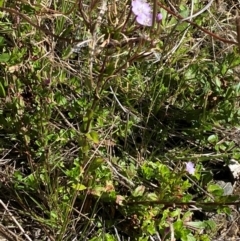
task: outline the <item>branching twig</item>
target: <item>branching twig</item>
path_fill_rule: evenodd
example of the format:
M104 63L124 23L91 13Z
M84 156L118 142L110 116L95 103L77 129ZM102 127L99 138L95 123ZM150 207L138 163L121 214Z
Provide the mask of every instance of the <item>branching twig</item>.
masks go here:
M143 201L128 201L124 204L129 205L164 205L168 207L169 206L189 206L193 205L198 206L213 206L211 207L218 206L225 206L236 205L236 206L240 205L240 201L234 202L217 202L219 201L213 202L197 202L193 201L189 202L183 202L165 201L160 200L152 201L145 200Z
M228 40L217 35L206 29L191 21L187 18L185 19L180 15L174 12L168 8L164 5L158 2L158 4L161 8L165 9L168 13L174 16L179 19L179 20L184 21L191 24L193 26L199 29L212 37L221 41L225 43L231 44L238 45L238 42L233 41L229 40Z

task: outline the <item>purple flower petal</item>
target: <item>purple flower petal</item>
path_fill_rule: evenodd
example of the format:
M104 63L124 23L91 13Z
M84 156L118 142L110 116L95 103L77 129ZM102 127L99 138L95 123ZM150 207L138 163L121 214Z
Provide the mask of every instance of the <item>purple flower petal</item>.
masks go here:
M194 175L195 171L194 164L195 163L190 162L186 163L186 171L190 174Z
M140 24L146 26L152 26L152 18L153 16L152 9L149 3L146 2L146 0L132 0L131 7L132 5L132 12L137 16L136 21ZM160 13L158 13L156 17L156 21L159 22L162 20L162 14Z
M138 15L136 19L137 22L142 25L147 26L152 26L152 14L144 15L146 14L140 14L142 15Z
M133 13L137 16L142 14L146 14L146 15L150 13L151 13L152 10L151 9L150 5L146 2L143 0L133 0L132 3L132 9Z

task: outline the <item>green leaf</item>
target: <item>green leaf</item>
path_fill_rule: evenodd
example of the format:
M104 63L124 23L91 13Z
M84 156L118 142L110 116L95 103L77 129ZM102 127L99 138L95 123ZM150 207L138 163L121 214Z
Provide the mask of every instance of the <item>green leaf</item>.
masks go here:
M95 237L89 240L90 241L98 241L99 239L99 237Z
M183 221L181 220L176 220L178 221L174 222L174 229L179 231L180 232L182 230L183 226Z
M147 194L148 201L149 200L154 201L158 200L158 196L154 193L151 193Z
M223 77L226 73L228 69L228 65L227 67L226 63L223 63L221 66L221 75L223 75Z
M170 172L169 168L165 165L163 164L159 164L158 169L159 173L164 177L165 177L169 176Z
M191 233L187 235L187 241L196 241L196 239L193 235L192 233Z
M192 227L199 229L203 229L207 226L206 223L205 223L201 221L197 221L193 222L186 222L186 224Z
M30 136L25 134L24 137L25 143L28 145L29 144L31 140Z
M115 241L116 240L113 235L109 234L106 234L104 238L105 241Z
M218 136L216 135L210 135L208 138L208 142L212 144L216 143L217 141L218 143Z
M209 234L203 234L202 236L201 234L201 239L199 240L204 241L211 241L208 235Z
M145 190L145 187L142 185L138 186L133 192L132 194L135 198L136 197L142 196Z
M163 17L162 20L162 24L163 28L168 26L169 23L168 20L169 22L168 18L169 20L168 16L168 12L166 10L162 9L161 8L161 13ZM176 23L176 19L175 18L171 18L171 21L175 21L173 22Z
M98 133L96 131L92 131L86 134L87 138L91 140L96 144L100 143L99 142Z
M227 215L231 215L232 212L230 208L226 206L224 207L220 207L217 209L217 213L219 214L226 213Z
M180 15L184 18L188 17L189 15L189 8L185 5L180 5Z
M222 196L224 192L223 190L219 185L215 184L209 184L207 188L207 191L216 196Z
M216 86L220 88L222 84L219 78L217 77L213 80L215 80Z
M92 109L88 109L86 114L87 120L88 120L92 119L94 115L94 111Z
M54 218L56 221L58 216L56 212L52 211L50 212L50 216L53 220Z
M206 228L213 230L215 230L217 226L215 222L212 220L207 220L203 222L206 224Z
M81 191L87 189L85 188L87 187L82 184L78 183L79 184L74 184L73 183L72 188L76 190Z
M150 235L152 235L156 233L156 228L154 222L151 221L153 220L148 219L144 221L143 224L143 229L147 231Z
M90 171L88 172L94 171L104 163L104 160L101 158L95 158L90 164L88 171Z
M227 99L233 96L235 91L234 90L233 88L228 88L224 95L225 95L226 100Z
M0 46L3 46L5 42L5 38L1 36L0 39ZM0 1L1 3L1 0Z
M172 212L171 213L171 217L180 217L181 210L179 209L177 209Z
M0 97L4 98L6 95L5 89L1 82L0 83Z
M55 98L56 102L61 106L66 105L67 101L67 100L63 94L59 91L57 93L56 91Z
M35 7L34 9L31 5L27 4L22 4L21 7L22 7L22 11L23 11L30 15L35 13Z
M69 58L69 57L72 53L72 46L70 45L63 51L62 55L62 59L65 60Z
M148 241L150 239L147 237L141 237L137 240L142 241Z
M240 59L238 55L235 55L233 61L232 59L231 68L238 66L239 66L240 62Z
M5 63L9 61L10 57L9 53L3 53L1 54L0 55L0 62Z
M98 197L102 196L102 195L105 191L106 190L105 187L99 186L95 187L93 187L95 188L91 190L91 194Z

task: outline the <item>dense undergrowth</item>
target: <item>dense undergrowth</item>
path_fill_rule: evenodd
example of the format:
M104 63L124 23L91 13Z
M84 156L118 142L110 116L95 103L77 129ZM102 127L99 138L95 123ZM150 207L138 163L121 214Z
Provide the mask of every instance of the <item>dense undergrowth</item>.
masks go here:
M239 160L240 152L238 140L240 75L238 46L227 42L237 42L235 12L239 7L238 1L214 2L201 13L188 19L207 5L209 1L169 1L149 2L154 17L158 13L162 13L162 20L155 19L152 27L139 24L131 8L132 1L99 0L65 1L58 0L48 1L0 1L0 79L0 96L1 170L0 174L1 186L2 221L1 228L14 241L17 235L20 240L159 240L211 240L217 229L212 220L197 218L196 213L205 210L204 202L217 203L210 208L229 213L227 206L218 205L235 200L234 196L223 196L223 191L214 181L213 163L228 163L231 158ZM198 26L208 30L224 40L219 39L203 31ZM186 169L186 163L194 164L193 172ZM10 224L15 226L9 229Z

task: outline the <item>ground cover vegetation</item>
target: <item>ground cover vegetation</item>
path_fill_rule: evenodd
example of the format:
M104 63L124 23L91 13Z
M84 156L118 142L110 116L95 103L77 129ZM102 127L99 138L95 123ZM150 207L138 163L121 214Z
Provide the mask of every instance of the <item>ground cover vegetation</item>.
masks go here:
M240 156L238 128L239 122L240 62L238 41L239 37L237 12L239 8L239 1L161 0L156 1L130 0L125 1L109 0L31 0L8 1L0 0L0 137L1 156L0 167L1 211L0 234L8 240L104 240L108 241L141 240L164 240L203 241L212 240L218 233L219 226L205 215L211 211L230 215L230 205L238 199L235 195L224 195L224 191L215 181L217 167L227 165L231 159L239 160Z

